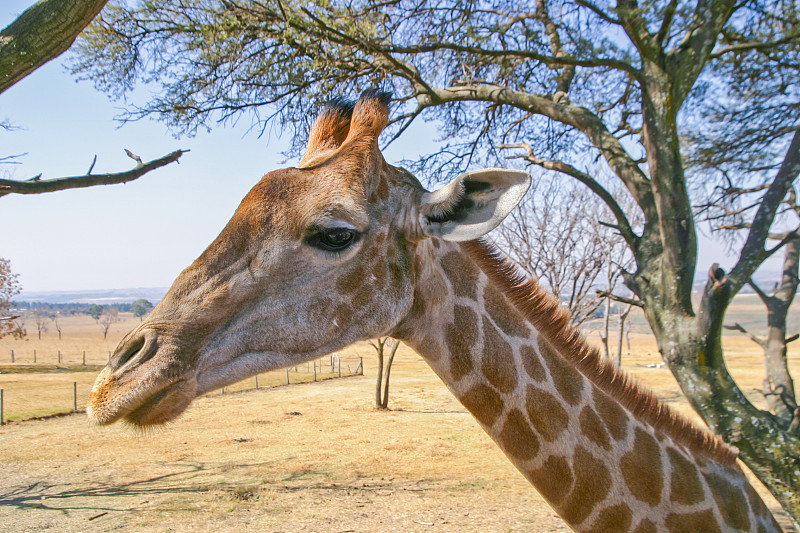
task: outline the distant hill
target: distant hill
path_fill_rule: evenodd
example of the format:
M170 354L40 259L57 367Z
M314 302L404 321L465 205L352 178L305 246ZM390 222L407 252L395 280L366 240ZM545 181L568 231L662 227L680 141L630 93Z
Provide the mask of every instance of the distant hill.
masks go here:
M161 300L168 290L165 286L157 288L140 288L97 290L71 291L24 291L14 298L18 302L40 302L56 304L82 303L108 305L108 304L129 303L139 299L146 299L154 304Z

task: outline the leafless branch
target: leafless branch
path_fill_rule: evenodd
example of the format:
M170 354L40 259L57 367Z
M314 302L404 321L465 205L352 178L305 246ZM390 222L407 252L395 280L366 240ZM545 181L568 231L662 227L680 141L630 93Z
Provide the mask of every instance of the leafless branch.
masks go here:
M738 322L733 325L723 325L723 329L739 331L740 332L762 347L765 346L766 342L765 340L761 339L749 332L742 326Z
M599 298L607 298L611 300L639 307L644 307L644 303L637 299L625 297L613 294L607 291L597 290L596 293Z
M151 171L179 160L181 156L190 150L177 150L167 155L144 164L138 164L134 169L123 172L92 175L88 174L81 176L59 178L47 180L41 180L37 177L30 180L20 181L0 179L0 197L13 193L20 194L38 194L76 188L81 188L102 185L125 183L134 180Z
M631 248L635 249L636 237L624 212L610 193L589 175L564 162L556 161L546 161L534 155L532 147L526 143L499 145L500 149L525 149L527 155L510 157L520 157L531 163L549 170L554 170L568 175L576 179L585 185L594 193L602 199L612 212L617 221L617 229Z

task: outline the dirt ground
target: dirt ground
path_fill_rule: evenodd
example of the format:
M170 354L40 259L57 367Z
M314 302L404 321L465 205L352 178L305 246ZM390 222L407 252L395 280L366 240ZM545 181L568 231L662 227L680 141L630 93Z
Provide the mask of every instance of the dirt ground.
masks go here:
M0 459L3 467L0 488L0 532L43 531L238 531L250 529L274 532L316 531L323 532L556 532L569 530L521 476L419 357L403 346L393 366L390 411L373 408L375 361L369 347L362 344L341 355L355 360L364 355L365 376L221 395L218 391L196 401L185 415L168 427L143 435L121 425L104 428L91 427L83 414L19 422L0 427ZM625 349L624 365L661 398L688 416L695 416L679 392L673 377L662 365L652 340L637 327L631 339L631 356ZM757 347L741 336L730 334L725 339L728 364L741 387L756 404L764 404L757 391L763 377L763 361ZM77 360L72 361L73 369L49 373L0 375L0 386L23 383L24 396L34 397L78 379L83 403L94 372L73 372ZM60 344L65 352L80 354L79 348L102 337L93 321L82 318ZM35 346L45 354L56 344L53 331L41 340L17 341L17 354L31 352ZM792 531L776 502L761 488L761 492L787 531ZM7 364L8 340L0 342L0 364ZM114 344L126 329L113 327L107 343ZM104 343L95 346L96 363L102 363ZM800 359L794 347L790 358L795 373ZM28 356L18 357L15 366L24 367Z

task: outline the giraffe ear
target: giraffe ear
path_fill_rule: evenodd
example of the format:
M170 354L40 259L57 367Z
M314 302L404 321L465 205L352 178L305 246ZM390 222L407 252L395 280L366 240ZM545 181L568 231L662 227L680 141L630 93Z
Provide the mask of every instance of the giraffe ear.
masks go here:
M498 226L523 198L530 185L531 179L526 171L495 168L467 172L459 176L446 186L434 192L423 194L419 206L419 220L423 234L451 241L465 241L479 238Z
M310 162L327 153L331 153L340 147L348 135L355 102L343 99L333 99L323 110L312 125L309 134L307 150L297 167L302 168L308 166Z

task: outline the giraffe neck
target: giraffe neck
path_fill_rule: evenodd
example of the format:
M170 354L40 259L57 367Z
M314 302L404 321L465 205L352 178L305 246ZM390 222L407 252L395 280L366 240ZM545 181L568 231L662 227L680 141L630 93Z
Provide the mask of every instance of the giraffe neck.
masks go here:
M588 368L587 359L600 356L567 326L560 311L541 316L541 309L558 310L558 302L547 301L537 307L539 315L523 306L514 291L531 289L520 287L519 280L503 280L510 274L489 253L488 245L473 243L458 245L430 240L418 245L415 296L411 312L393 334L417 350L515 465L575 531L643 533L661 531L781 531L779 526L736 464L734 452L654 402L643 411L636 407L638 401L656 402L610 367ZM566 350L583 350L575 359ZM661 424L658 417L666 417L667 423Z

